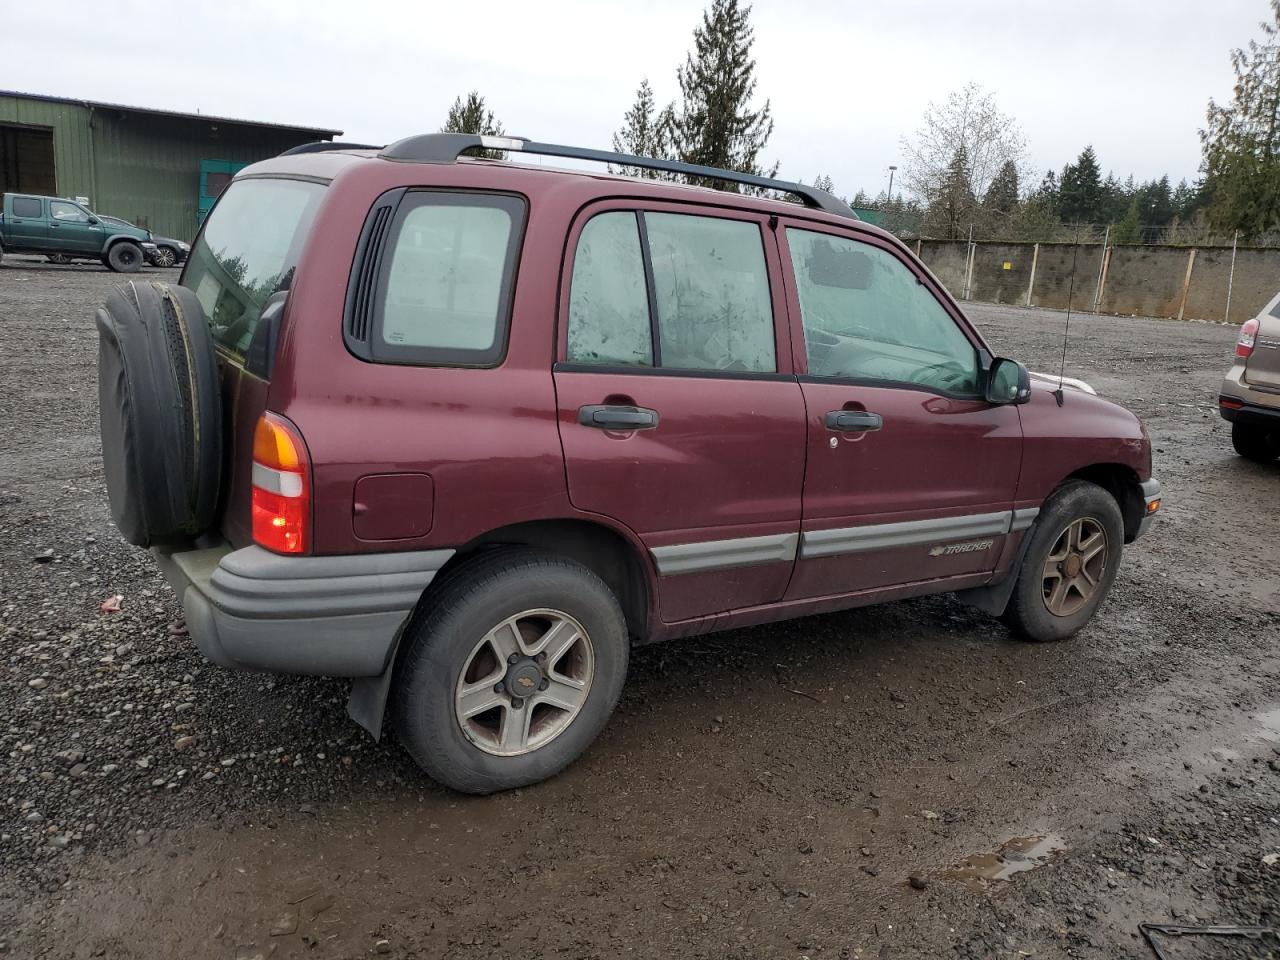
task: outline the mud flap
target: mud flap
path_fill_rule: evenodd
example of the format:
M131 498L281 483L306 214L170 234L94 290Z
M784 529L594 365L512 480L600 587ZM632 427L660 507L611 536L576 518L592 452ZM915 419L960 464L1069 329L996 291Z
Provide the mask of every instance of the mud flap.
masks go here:
M387 701L393 676L398 660L398 652L405 628L403 624L398 632L385 668L380 675L369 677L358 677L353 679L347 707L348 716L371 735L376 742L380 742Z

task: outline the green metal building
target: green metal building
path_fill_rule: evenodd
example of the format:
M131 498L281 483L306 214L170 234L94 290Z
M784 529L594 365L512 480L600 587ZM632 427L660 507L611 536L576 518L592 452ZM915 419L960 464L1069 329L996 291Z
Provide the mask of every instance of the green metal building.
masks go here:
M234 172L249 163L272 156L301 143L334 139L342 131L232 119L0 90L0 191L60 196L79 200L96 212L129 220L160 235L190 241L202 216Z

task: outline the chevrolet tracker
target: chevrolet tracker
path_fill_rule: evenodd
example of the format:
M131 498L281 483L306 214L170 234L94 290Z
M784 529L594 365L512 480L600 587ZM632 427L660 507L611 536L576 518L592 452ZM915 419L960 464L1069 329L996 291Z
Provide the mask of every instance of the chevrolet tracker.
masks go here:
M540 781L571 763L601 731L622 690L632 645L952 590L1030 641L1057 641L1078 632L1096 612L1117 576L1123 547L1145 532L1161 502L1146 431L1136 417L1077 382L1049 381L994 353L931 273L894 236L858 220L841 200L812 187L686 164L508 138L432 133L376 148L313 144L243 169L223 193L193 245L178 285L134 280L115 291L99 311L101 426L112 517L128 541L151 550L183 604L192 639L221 666L352 678L349 714L377 737L387 723L426 773L457 790L483 793ZM684 185L463 156L478 149L588 160L787 194L793 202Z

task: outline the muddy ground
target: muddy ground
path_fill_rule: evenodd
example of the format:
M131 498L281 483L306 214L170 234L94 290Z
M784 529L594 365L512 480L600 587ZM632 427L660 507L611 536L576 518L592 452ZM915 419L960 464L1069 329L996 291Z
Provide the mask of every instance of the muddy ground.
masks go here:
M97 446L94 306L119 279L97 268L42 266L9 258L0 269L0 581L0 948L17 957L205 958L778 957L1151 957L1138 923L1280 925L1280 470L1237 459L1214 403L1235 331L1215 325L1076 315L1067 369L1146 418L1166 504L1151 536L1128 550L1113 594L1093 624L1073 642L1038 647L1013 641L1000 625L942 596L640 649L616 718L582 760L551 783L486 799L453 796L421 777L392 741L376 745L344 718L345 683L230 673L204 664L179 627L180 611L147 555L124 545L109 524ZM1053 312L973 305L970 312L999 352L1056 370L1064 317ZM1169 957L1276 956L1280 940L1195 937L1164 941ZM104 615L99 605L119 593L122 612ZM980 876L1030 866L1000 881Z

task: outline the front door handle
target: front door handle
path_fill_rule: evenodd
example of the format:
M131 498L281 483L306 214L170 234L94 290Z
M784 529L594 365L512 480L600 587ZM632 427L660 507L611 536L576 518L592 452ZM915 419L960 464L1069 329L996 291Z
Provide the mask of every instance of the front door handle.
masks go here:
M836 410L828 412L825 416L825 425L829 430L848 433L879 431L883 425L883 419L879 414L863 411Z
M629 431L653 429L657 427L659 422L659 415L656 410L631 406L609 405L585 405L579 408L579 424L599 429L617 431Z

